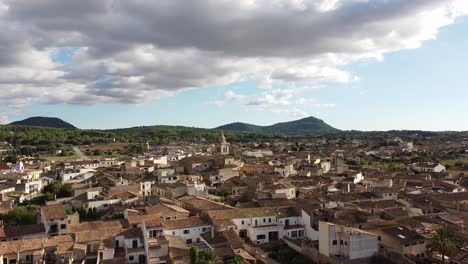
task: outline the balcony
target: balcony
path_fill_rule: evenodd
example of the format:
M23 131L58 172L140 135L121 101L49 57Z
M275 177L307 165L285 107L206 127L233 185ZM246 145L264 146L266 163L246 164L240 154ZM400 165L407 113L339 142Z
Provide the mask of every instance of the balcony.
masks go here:
M155 238L148 238L148 247L151 248L160 248L161 246L169 243L168 240L165 239L165 237L159 237Z

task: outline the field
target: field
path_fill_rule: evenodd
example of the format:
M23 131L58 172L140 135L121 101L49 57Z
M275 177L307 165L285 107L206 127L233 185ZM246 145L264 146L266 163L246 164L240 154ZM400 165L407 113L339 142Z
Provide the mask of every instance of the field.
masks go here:
M98 144L94 145L80 146L80 150L84 152L88 150L94 151L97 150L104 151L102 152L113 151L124 150L125 148L128 144L124 143L113 143L109 144Z
M78 159L78 156L74 155L70 155L72 156L40 156L39 158L46 160L52 161L61 162L69 160L73 160Z
M440 163L446 166L463 165L468 165L468 158L464 158L466 159L454 159L440 161L442 162Z

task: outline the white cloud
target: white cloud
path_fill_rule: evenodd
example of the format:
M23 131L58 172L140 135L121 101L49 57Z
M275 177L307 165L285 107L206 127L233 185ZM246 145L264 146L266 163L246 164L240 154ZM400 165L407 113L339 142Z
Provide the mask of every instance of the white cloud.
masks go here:
M239 94L238 94L231 90L227 90L229 91L225 92L222 99L218 100L210 101L204 103L206 104L210 104L214 105L221 106L229 102L236 101L240 102L245 100L246 98L246 96Z
M261 96L248 102L247 105L252 106L264 107L279 106L285 106L290 105L294 102L294 98L295 90L293 89L276 89L265 93Z
M270 92L248 102L249 106L290 105L295 100L292 89L277 89L283 87L315 86L322 81L348 83L358 78L342 68L353 62L366 59L382 59L386 52L419 47L424 40L435 38L440 28L453 23L457 17L468 14L468 0L429 0L419 1L397 0L348 0L251 0L233 1L206 0L202 1L90 0L0 0L0 23L3 29L0 38L0 104L23 106L30 103L67 104L123 103L136 104L175 94L186 89L217 85L221 86L248 79L256 80L260 87L269 88ZM52 60L56 50L77 49L71 64L63 65ZM243 100L238 98L228 99L229 95L222 100Z

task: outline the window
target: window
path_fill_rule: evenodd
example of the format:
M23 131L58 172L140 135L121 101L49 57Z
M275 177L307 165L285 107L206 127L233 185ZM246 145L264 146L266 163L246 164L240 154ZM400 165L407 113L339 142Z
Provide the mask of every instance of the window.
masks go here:
M190 230L188 229L184 230L183 229L183 234L189 234L190 232Z
M186 244L192 244L192 239L187 239L186 242Z
M335 245L337 245L337 240L333 240L332 244Z
M266 221L266 219L264 217L263 220L264 224Z
M268 222L271 223L271 218L268 218Z
M261 239L265 239L266 236L264 235L257 235L257 240Z
M61 224L60 227L62 229L66 229L67 227L67 225L65 224Z
M244 221L242 219L241 224L244 225Z
M340 240L340 245L343 245L343 240Z
M381 241L382 238L380 237L382 236L378 236L378 241Z
M202 229L202 232L206 232L207 230L206 226L205 228L204 226Z
M411 245L409 244L404 244L404 247L409 247Z
M26 260L27 262L31 261L31 255L26 255Z
M172 235L175 236L175 231L172 231Z
M133 261L134 260L134 256L129 256L129 261Z

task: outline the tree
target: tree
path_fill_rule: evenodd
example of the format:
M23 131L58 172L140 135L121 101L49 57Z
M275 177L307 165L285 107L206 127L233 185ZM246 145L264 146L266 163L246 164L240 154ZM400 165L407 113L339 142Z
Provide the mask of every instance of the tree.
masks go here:
M241 257L240 257L236 255L235 257L230 259L227 263L228 264L244 264L244 262Z
M190 250L190 263L193 264L198 264L199 262L199 251L198 247L192 247Z
M454 251L457 247L456 241L454 240L453 236L450 232L447 227L444 227L437 229L435 233L431 234L428 239L428 242L427 247L430 252L437 252L441 254L442 259L442 263L445 263L445 256L450 253Z
M5 225L7 226L20 225L35 224L36 222L37 207L32 205L27 205L29 206L21 206L15 207L9 211L1 217L3 220Z
M198 264L222 264L223 262L215 252L210 250L206 250L199 253L199 260Z

